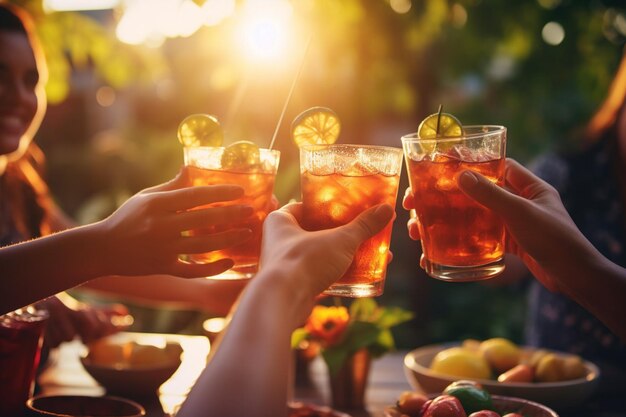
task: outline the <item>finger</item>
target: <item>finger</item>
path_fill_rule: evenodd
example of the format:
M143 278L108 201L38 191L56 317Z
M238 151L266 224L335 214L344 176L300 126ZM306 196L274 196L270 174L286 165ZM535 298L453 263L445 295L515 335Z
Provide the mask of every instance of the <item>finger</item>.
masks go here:
M387 204L382 204L368 209L355 218L352 222L340 227L345 229L359 244L367 239L372 237L382 230L392 219L395 213L393 207Z
M85 308L76 312L75 320L76 326L76 330L81 339L85 342L95 339L99 333L99 328L101 324L96 310L86 306Z
M243 197L244 191L242 187L235 185L213 185L211 186L197 186L189 187L153 194L158 200L158 205L165 210L172 211L181 211L216 202L230 201Z
M195 264L185 263L180 261L172 267L170 274L174 276L185 278L197 278L213 276L217 275L226 271L233 267L234 263L232 259L225 258L214 262L203 264Z
M63 340L56 327L56 326L47 325L45 333L44 340L45 345L52 349L55 348L61 344Z
M414 203L414 199L413 197L411 188L410 187L406 189L402 204L404 209L408 210L413 209L415 208Z
M302 217L303 209L303 204L300 202L293 202L295 203L291 203L287 204L278 210L277 209L276 213L285 212L294 217L299 222ZM272 214L271 212L270 215Z
M252 236L252 230L245 228L239 228L212 234L205 235L185 236L180 238L174 245L174 249L180 254L193 254L204 253L222 249L239 244L243 243Z
M254 210L251 206L241 205L230 205L232 206L215 207L203 209L193 210L175 214L176 231L180 231L196 229L222 224L230 224L243 221L252 215Z
M409 237L414 240L420 240L419 225L419 221L415 218L410 218L407 223L407 226Z
M519 211L519 203L526 200L498 186L483 176L473 171L466 170L461 173L457 180L460 189L467 195L479 203L492 210L504 217L510 215L511 211Z
M522 191L543 181L529 170L513 159L507 158L506 172L505 174L507 185L517 194L521 194Z
M72 322L72 320L68 314L62 314L60 318L54 322L56 329L56 336L58 339L58 343L60 343L73 340L76 335L76 331Z

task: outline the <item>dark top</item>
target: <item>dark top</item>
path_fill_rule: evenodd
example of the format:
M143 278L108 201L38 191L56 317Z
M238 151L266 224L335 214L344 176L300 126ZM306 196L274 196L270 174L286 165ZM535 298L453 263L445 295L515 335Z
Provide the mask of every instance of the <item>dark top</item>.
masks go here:
M44 209L39 205L35 191L22 177L9 172L4 173L6 174L0 176L0 247L20 242L41 236L41 227L44 216Z
M554 186L559 192L567 210L580 230L601 253L616 264L626 267L626 215L615 170L617 159L616 140L607 139L599 142L582 152L570 155L547 154L540 157L531 167L536 174ZM529 296L529 314L526 329L526 344L575 353L599 365L607 382L614 377L626 385L626 345L602 323L578 304L565 296L547 291L537 280L532 280Z

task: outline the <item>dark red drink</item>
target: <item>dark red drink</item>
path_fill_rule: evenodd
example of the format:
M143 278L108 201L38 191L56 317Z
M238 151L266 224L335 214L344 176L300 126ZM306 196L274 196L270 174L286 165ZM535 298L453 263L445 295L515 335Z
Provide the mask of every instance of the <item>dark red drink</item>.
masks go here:
M39 364L43 335L44 326L48 316L47 312L30 307L0 316L0 416L7 416L20 415L25 408L25 402L33 393L36 370Z

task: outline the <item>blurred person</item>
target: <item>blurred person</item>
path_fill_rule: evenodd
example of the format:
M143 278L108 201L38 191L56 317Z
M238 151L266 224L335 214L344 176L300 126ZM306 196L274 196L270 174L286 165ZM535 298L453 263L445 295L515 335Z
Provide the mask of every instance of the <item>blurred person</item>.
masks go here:
M620 266L626 266L626 51L624 51L621 61L603 102L587 124L583 136L583 145L581 149L566 153L550 152L540 156L530 164L532 171L556 188L573 220L585 236L603 255ZM529 313L526 325L526 340L528 344L573 352L598 363L605 374L604 380L626 385L626 341L604 323L573 300L558 293L548 291L536 282L532 282L529 294ZM603 277L593 276L594 285L601 285Z
M46 102L44 89L47 73L46 63L30 17L21 9L0 2L0 246L7 245L43 236L73 227L73 223L54 202L43 177L44 157L41 151L32 140L45 114ZM102 293L118 296L122 294L127 300L138 300L145 302L175 301L191 308L207 310L225 316L244 284L240 282L211 282L207 280L188 280L182 285L180 280L172 276L146 277L131 280L115 276L92 281L89 285ZM119 330L111 321L112 316L124 314L128 311L121 305L96 307L74 300L66 294L60 298L52 298L39 303L52 312L46 341L47 345L55 346L78 335L87 341ZM39 280L46 281L51 272L43 270ZM75 258L75 262L84 262L79 258Z

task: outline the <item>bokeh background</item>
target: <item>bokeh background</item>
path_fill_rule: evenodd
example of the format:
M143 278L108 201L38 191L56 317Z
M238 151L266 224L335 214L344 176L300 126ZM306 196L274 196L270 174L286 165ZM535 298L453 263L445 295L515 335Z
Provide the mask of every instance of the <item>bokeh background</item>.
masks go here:
M526 164L542 152L579 147L581 130L604 96L623 51L626 35L626 4L617 0L94 0L14 0L34 15L49 64L48 113L36 139L48 157L48 178L57 203L81 224L104 218L134 192L173 177L182 163L182 149L175 136L178 123L189 113L213 113L223 122L227 142L245 139L267 147L274 133L292 82L302 63L302 71L277 134L275 148L283 152L275 192L281 203L299 198L298 155L289 133L292 119L309 106L327 106L338 112L343 126L339 142L382 144L400 147L400 135L415 131L421 120L441 105L465 124L502 124L508 127L508 154ZM417 318L396 331L399 347L409 348L432 342L500 336L521 340L525 310L525 285L447 284L426 277L418 268L419 246L406 237L407 213L399 207L392 243L394 259L390 266L385 294L378 301L414 309ZM407 187L406 173L400 189Z

